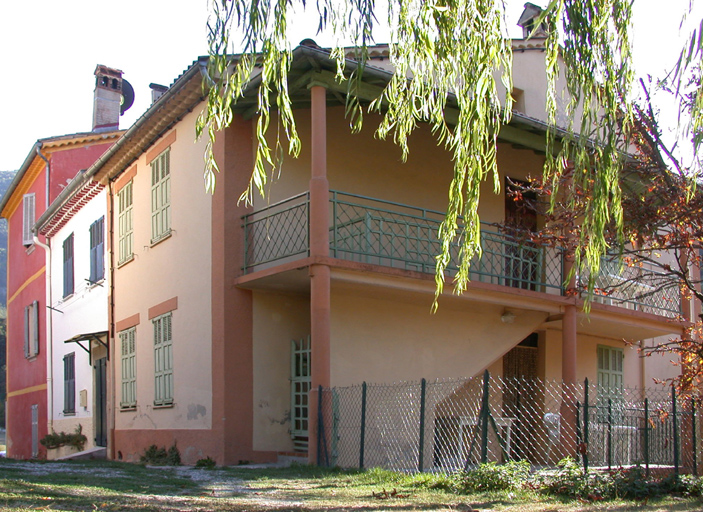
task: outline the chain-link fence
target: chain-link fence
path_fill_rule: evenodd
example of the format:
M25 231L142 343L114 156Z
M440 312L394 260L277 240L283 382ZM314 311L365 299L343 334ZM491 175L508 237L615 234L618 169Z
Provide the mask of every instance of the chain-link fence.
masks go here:
M575 456L588 468L604 468L638 464L662 472L697 472L701 447L698 408L695 399L678 397L670 388L600 390L588 381L568 386L561 383L532 379L509 379L490 376L487 371L483 377L429 382L425 381L386 385L363 384L359 386L319 390L317 444L318 464L326 466L355 467L381 467L403 472L426 471L451 472L475 467L478 463L493 461L527 460L536 468L552 468L564 456Z

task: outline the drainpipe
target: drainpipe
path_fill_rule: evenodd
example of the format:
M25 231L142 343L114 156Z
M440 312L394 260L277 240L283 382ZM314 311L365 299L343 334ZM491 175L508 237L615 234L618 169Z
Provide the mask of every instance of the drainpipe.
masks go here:
M52 305L51 280L51 250L50 246L41 242L35 233L33 239L35 244L44 249L46 257L45 276L46 286L46 329L47 373L47 398L48 402L47 407L47 415L48 433L53 432L53 354L52 327L52 309L49 307Z
M116 353L114 348L115 340L115 302L114 298L115 292L114 229L114 217L113 180L108 181L107 207L108 215L108 238L107 242L109 263L108 332L109 347L108 350L108 371L107 375L108 395L108 403L106 404L107 414L107 449L108 459L115 460L116 458L114 438L115 422L115 406L116 400L115 377L116 366L114 354ZM110 352L114 353L112 358Z
M42 143L38 142L36 149L36 153L39 157L45 161L46 165L46 183L45 204L46 202L45 208L48 209L50 202L50 164L48 159L41 153Z
M640 356L640 372L641 376L640 381L640 385L643 390L646 388L646 369L645 352L646 344L645 340L640 340L639 346Z

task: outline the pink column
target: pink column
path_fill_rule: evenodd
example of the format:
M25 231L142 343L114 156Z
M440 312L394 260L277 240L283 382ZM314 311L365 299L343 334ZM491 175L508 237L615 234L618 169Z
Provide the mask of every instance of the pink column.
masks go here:
M317 390L319 386L329 387L330 383L330 269L328 265L316 263L310 266L311 358L311 381L312 389L309 402L309 461L316 464L317 452L317 437L318 395ZM329 185L327 178L326 143L326 88L314 84L311 89L311 172L309 210L310 257L327 257L329 253Z
M577 374L577 317L575 275L570 278L566 288L566 294L573 302L565 306L562 324L562 379L563 385L561 410L561 443L563 456L576 456L576 413L575 398L572 387L576 384ZM569 275L573 267L573 254L566 254L564 264L565 277Z

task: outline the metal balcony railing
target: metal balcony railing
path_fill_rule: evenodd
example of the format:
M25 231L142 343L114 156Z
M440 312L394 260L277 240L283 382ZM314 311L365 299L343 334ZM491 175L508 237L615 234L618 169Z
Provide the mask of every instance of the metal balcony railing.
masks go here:
M338 191L330 191L330 224L329 230L330 256L344 260L428 273L435 273L436 258L442 248L437 234L445 214L440 212ZM530 241L516 238L492 225L482 224L481 235L482 254L473 258L470 270L470 280L542 292L562 294L564 281L562 250L554 248L538 246ZM304 257L309 254L309 193L305 192L243 216L245 234L245 273ZM664 275L643 267L621 269L606 261L597 280L594 301L673 317L680 312L679 288ZM447 271L452 276L458 269L460 247L454 243L450 250L451 261ZM607 294L598 290L608 290Z
M336 258L428 273L435 273L436 258L442 248L437 236L444 213L340 192L331 192L331 199L333 224L330 231L330 253ZM481 231L482 256L474 256L470 270L471 280L545 292L548 287L560 291L562 282L562 259L556 250L550 255L549 250L499 232L485 223ZM450 250L451 262L448 269L450 276L458 270L460 248L458 244L453 244Z
M681 296L678 284L671 275L655 270L651 264L642 263L634 264L623 264L622 268L617 258L603 258L601 265L600 272L595 280L592 301L674 318L681 314ZM588 273L578 279L582 294L586 295Z

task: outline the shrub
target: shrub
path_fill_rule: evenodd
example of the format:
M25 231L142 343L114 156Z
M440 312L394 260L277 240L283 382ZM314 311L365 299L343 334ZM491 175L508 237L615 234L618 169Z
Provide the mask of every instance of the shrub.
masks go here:
M458 492L466 493L509 490L516 490L523 487L530 475L530 464L526 461L510 461L510 462L500 465L495 462L491 462L479 465L476 469L459 473L455 477L455 487Z
M596 500L618 498L637 500L675 493L693 497L700 496L703 488L703 479L695 476L687 475L678 477L672 476L660 480L654 479L647 479L643 467L635 466L628 468L620 468L605 472L591 471L585 476L582 468L572 459L565 459L559 462L557 471L540 473L533 480L533 487L541 491L566 497Z
M216 467L216 463L212 458L208 456L208 457L200 459L197 461L195 467L198 468L209 469L213 469Z
M153 444L146 449L140 458L140 462L144 464L160 466L167 465L175 466L181 464L181 459L179 451L175 443L172 447L167 450L163 447L160 448Z
M78 424L74 433L69 433L61 432L59 433L53 432L43 437L39 442L48 449L53 449L68 445L69 446L73 446L78 451L82 451L87 441L86 436L82 434L82 425Z

